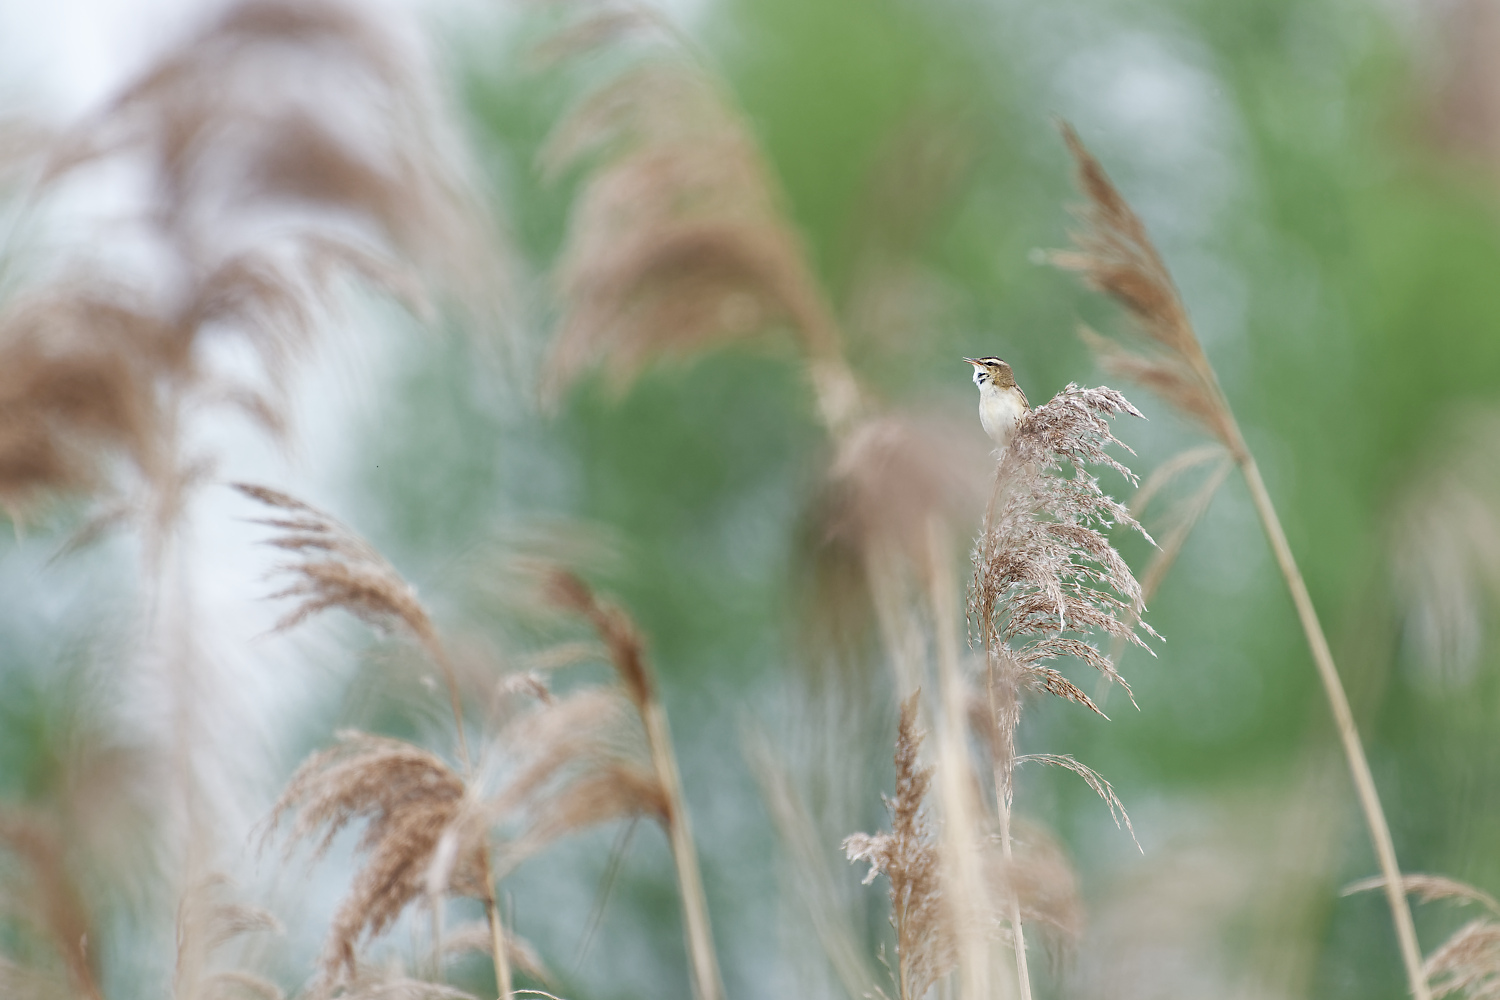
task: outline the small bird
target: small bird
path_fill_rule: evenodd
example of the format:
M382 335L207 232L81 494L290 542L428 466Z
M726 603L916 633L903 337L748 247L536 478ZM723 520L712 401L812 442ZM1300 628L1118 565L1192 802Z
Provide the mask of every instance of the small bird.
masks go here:
M963 358L974 367L973 379L980 392L979 411L983 428L1002 450L1008 447L1020 420L1030 409L1028 400L1017 384L1011 366L999 357Z

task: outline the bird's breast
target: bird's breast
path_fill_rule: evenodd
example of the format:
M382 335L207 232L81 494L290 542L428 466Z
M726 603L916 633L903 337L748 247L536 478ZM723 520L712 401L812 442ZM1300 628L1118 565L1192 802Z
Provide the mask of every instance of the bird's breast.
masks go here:
M980 410L981 423L987 434L1002 448L1007 447L1014 434L1017 423L1027 409L1018 391L1011 389L999 389L987 386L981 389Z

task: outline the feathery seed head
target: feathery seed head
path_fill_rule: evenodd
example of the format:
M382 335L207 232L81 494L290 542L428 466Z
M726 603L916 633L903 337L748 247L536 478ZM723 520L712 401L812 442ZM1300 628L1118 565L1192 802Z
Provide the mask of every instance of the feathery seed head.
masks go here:
M660 356L681 355L781 325L799 332L813 360L837 355L836 324L805 259L799 239L785 219L771 175L748 128L717 85L669 38L666 51L631 68L587 97L554 134L542 158L554 173L593 158L592 170L572 213L558 280L566 311L550 362L549 391L555 393L588 366L602 362L622 382ZM603 40L650 22L629 18L615 21Z
M341 608L377 628L389 629L404 625L420 642L429 643L436 638L433 626L415 591L374 547L343 524L314 507L284 493L254 484L236 483L233 487L252 499L283 512L285 516L255 520L280 532L265 543L300 557L301 562L281 564L277 570L294 576L295 582L270 597L277 598L295 597L301 602L277 622L277 630L288 629L329 608Z
M883 873L890 880L891 919L897 933L900 997L921 997L957 964L957 943L951 916L942 895L942 875L936 846L922 805L932 778L932 769L918 766L923 735L917 725L918 692L911 694L902 705L894 758L897 778L896 796L886 802L892 818L891 833L851 835L842 844L849 861L866 861L872 867L864 880L867 885Z
M337 746L313 755L298 769L282 793L268 822L267 836L285 814L296 813L291 840L315 840L314 855L322 855L339 831L359 819L367 824L356 849L366 856L334 918L322 961L325 978L331 982L356 973L356 952L361 938L376 936L392 924L409 903L424 897L427 889L427 870L441 839L460 814L466 790L463 780L440 758L403 741L344 731ZM482 896L486 829L469 829L467 838L454 851L455 860L448 884L456 894Z
M1099 711L1090 699L1046 663L1062 656L1076 657L1123 686L1109 658L1089 640L1094 633L1102 633L1146 648L1135 629L1156 636L1149 626L1139 622L1142 600L1140 585L1105 533L1120 524L1145 534L1126 507L1105 494L1086 466L1107 466L1134 482L1134 475L1106 450L1117 443L1108 421L1118 414L1141 415L1122 395L1108 388L1086 389L1071 384L1049 402L1026 413L998 467L989 509L973 553L974 573L969 609L991 660L1021 686L1056 694Z
M1124 307L1147 342L1131 348L1103 338L1084 327L1081 334L1110 373L1145 385L1203 425L1237 456L1244 450L1227 405L1168 270L1141 221L1069 125L1060 124L1065 141L1077 167L1079 184L1088 200L1074 211L1083 227L1072 235L1076 250L1051 252L1047 258L1056 266L1081 273L1090 286L1114 298Z

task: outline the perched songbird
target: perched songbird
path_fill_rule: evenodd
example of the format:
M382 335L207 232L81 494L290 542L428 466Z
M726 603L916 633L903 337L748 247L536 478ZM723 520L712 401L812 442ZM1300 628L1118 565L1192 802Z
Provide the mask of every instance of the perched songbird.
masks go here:
M1022 417L1029 409L1029 403L1024 393L1017 384L1011 366L999 357L963 358L974 367L973 378L980 391L979 411L983 428L1002 450L1008 446Z

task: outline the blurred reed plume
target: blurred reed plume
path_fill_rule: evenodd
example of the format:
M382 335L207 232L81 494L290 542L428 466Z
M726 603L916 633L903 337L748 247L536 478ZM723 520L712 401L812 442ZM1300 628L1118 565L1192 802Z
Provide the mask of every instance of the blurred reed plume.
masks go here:
M351 733L344 746L312 756L294 776L273 811L271 825L286 811L300 806L297 838L327 826L323 850L337 831L359 817L369 818L361 847L371 855L335 920L323 961L325 980L332 985L343 974L356 975L355 950L362 934L378 934L428 889L428 873L441 839L456 823L469 788L467 773L473 770L465 730L461 691L449 657L415 591L370 544L322 512L281 492L240 483L237 488L252 499L291 515L260 521L282 533L268 543L304 557L301 563L280 568L297 576L296 582L275 596L303 598L303 602L280 621L284 629L322 610L339 607L378 627L406 626L443 673L449 691L456 741L466 774L463 778L435 755L403 742ZM434 928L439 927L438 898L457 877L457 892L482 899L491 931L493 963L502 994L510 991L510 966L491 871L486 826L464 825L463 851L450 847L447 871L432 901ZM452 870L455 857L464 865L455 877Z
M441 838L459 814L466 791L465 781L437 756L403 741L350 732L340 733L338 746L310 756L287 783L268 823L273 828L285 814L295 812L292 840L318 838L313 856L321 856L341 829L358 820L367 821L357 848L367 856L335 915L322 960L324 975L330 983L357 971L356 956L361 938L377 936L392 924L409 903L426 898L428 869ZM465 844L451 865L448 886L453 893L485 899L487 866L481 844Z
M300 603L277 622L277 630L289 629L324 609L341 608L370 625L385 630L405 629L414 637L441 671L448 688L460 753L467 767L468 755L459 682L448 654L416 592L372 545L330 516L286 494L262 486L239 483L234 488L253 499L286 515L254 520L280 533L265 543L299 556L300 562L278 566L277 571L294 576L294 583L271 595L271 599L298 598Z
M317 838L313 855L321 855L342 828L362 820L366 827L357 849L367 855L335 917L322 962L326 986L359 981L358 946L388 929L409 906L425 900L432 909L435 950L442 952L440 908L444 895L478 897L486 907L490 950L502 996L509 995L512 959L533 971L541 968L528 946L503 929L494 884L527 857L575 830L620 818L651 816L662 822L671 841L684 903L684 919L699 997L722 996L696 856L666 721L639 633L621 609L600 602L582 580L566 571L546 569L543 583L550 602L583 618L597 634L620 680L620 689L590 685L556 697L537 671L515 672L498 681L499 727L487 735L482 757L472 762L464 734L463 693L446 647L414 590L373 546L321 511L278 491L240 483L240 492L280 513L257 521L280 532L268 542L301 558L278 569L295 577L293 584L272 596L301 601L277 626L286 629L325 609L340 608L377 627L403 629L416 638L447 680L463 771L409 742L354 732L341 734L339 745L309 757L283 790L268 825L295 812L292 841ZM638 716L651 763L647 767L633 750L620 693ZM577 649L566 651L559 664L579 661Z
M94 179L104 170L135 169L142 183L102 244L66 248L0 312L0 501L17 513L51 493L105 486L106 459L121 458L152 487L159 528L170 522L199 460L178 454L189 408L228 403L276 434L285 426L284 393L290 363L305 349L348 275L423 307L424 287L445 288L483 317L493 313L493 289L503 274L484 212L466 186L460 157L425 76L402 48L355 9L336 3L241 0L205 29L165 55L102 109L59 136L48 146L33 199ZM224 363L225 347L243 353L235 364Z
M867 861L871 867L863 882L869 885L877 875L885 875L890 885L891 921L896 931L898 1000L919 1000L957 964L957 946L951 922L952 914L944 903L936 849L923 803L932 777L932 769L919 767L919 753L923 736L916 724L918 692L903 700L895 749L896 797L885 801L891 816L891 832L874 835L854 834L845 839L842 845L849 861Z
M173 1000L212 1000L237 994L272 1000L282 1000L282 991L273 983L259 976L239 970L213 970L214 953L243 935L259 932L281 932L280 923L269 912L227 899L231 884L225 876L209 876L185 892L180 900L176 928L177 955L172 986Z
M1411 994L1418 1000L1430 998L1410 909L1400 889L1401 877L1390 832L1347 698L1322 627L1258 467L1198 339L1172 279L1142 223L1071 128L1062 123L1062 135L1076 164L1079 184L1088 200L1075 211L1084 228L1072 236L1077 249L1050 253L1052 264L1080 272L1089 285L1111 296L1124 307L1145 343L1129 346L1083 331L1107 370L1143 383L1202 425L1221 442L1240 469L1295 606L1336 725L1380 867Z
M1406 621L1406 634L1424 667L1451 681L1468 680L1476 671L1484 644L1487 606L1500 591L1500 461L1495 445L1500 428L1500 413L1491 408L1471 406L1452 412L1419 468L1406 481L1393 506L1390 526L1393 585Z
M543 166L554 174L583 164L589 168L585 186L574 207L557 279L565 313L554 344L547 385L554 392L600 362L616 384L627 381L649 361L783 326L797 333L819 379L836 379L835 418L841 422L854 404L852 385L821 366L839 367L839 330L794 229L785 218L779 193L753 134L727 94L676 33L637 4L577 3L575 22L554 48L573 53L629 39L645 43L646 52L584 99L556 129L543 153Z
M1401 891L1418 896L1420 902L1448 900L1461 905L1477 904L1487 911L1485 915L1472 920L1460 928L1427 956L1422 971L1436 998L1460 994L1468 1000L1489 1000L1500 995L1500 902L1490 895L1467 884L1441 876L1422 874L1403 875ZM1344 889L1344 894L1385 888L1384 878L1376 877L1351 884Z
M7 808L0 816L0 889L4 916L21 938L19 951L30 960L22 964L0 960L0 984L14 988L17 996L26 997L29 990L40 996L72 992L88 1000L102 1000L95 959L86 948L93 922L83 889L78 884L64 849L65 841L57 827L41 816ZM62 968L49 968L53 957Z

